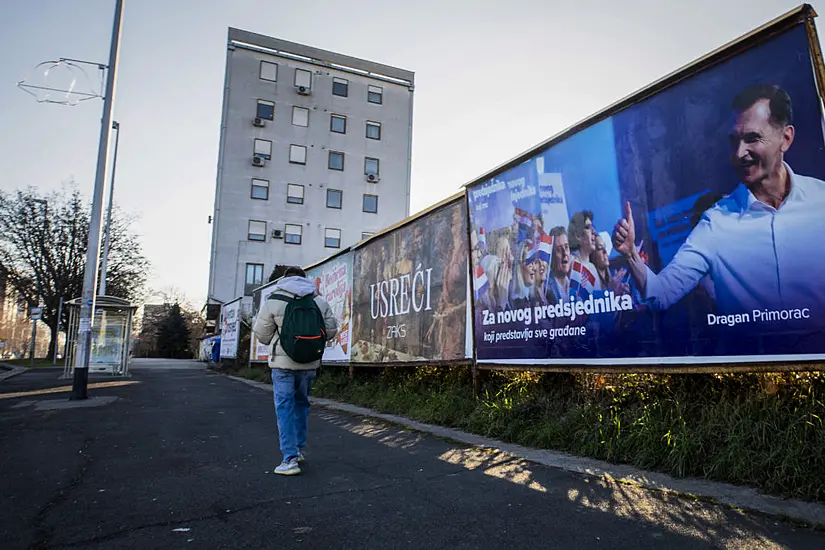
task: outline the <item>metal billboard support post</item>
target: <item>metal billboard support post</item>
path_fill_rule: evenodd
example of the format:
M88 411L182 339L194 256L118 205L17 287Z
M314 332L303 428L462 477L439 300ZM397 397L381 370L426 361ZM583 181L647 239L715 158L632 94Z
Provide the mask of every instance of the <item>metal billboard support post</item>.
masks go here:
M101 124L96 173L90 221L89 237L87 249L79 321L77 349L72 389L70 400L87 399L88 379L88 371L90 359L93 318L97 290L103 191L105 186L109 139L111 129L118 54L122 21L123 0L116 0L104 101L103 116Z
M116 121L112 121L112 129L116 130L110 187L109 191L106 223L105 228L104 247L100 272L100 295L106 295L107 272L108 258L110 245L111 221L113 202L113 195L116 173L120 128L120 124Z

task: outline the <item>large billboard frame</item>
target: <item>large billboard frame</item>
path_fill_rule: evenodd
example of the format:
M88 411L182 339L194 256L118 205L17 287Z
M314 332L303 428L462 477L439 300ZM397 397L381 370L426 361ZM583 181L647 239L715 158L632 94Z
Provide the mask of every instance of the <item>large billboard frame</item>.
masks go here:
M221 338L220 359L236 359L238 355L240 339L241 317L240 318L242 297L239 297L222 305L220 318ZM235 326L234 354L230 355L225 355L225 340L223 332L226 312L231 307L235 309L235 318L233 322Z
M304 270L308 275L311 270L322 267L325 265L353 252L353 246L348 246L318 261L303 267ZM346 366L351 364L351 360L333 360L322 358L322 365L339 366ZM352 299L350 294L350 304L349 302L350 311L352 311ZM350 320L350 334L352 330L352 323ZM339 325L338 330L340 331L342 327Z
M472 189L526 162L557 144L701 72L749 50L799 25L804 25L813 66L816 86L820 101L820 113L825 118L825 66L814 21L817 14L811 5L803 4L659 79L554 135L513 158L475 178L463 186L468 206L467 211L468 242L472 227L469 195ZM473 313L472 331L473 335L473 369L586 373L666 373L671 374L747 372L812 371L823 369L825 358L800 355L798 360L791 356L769 356L745 355L725 357L714 356L592 358L515 359L504 362L477 359L476 319ZM470 291L470 302L473 312L476 307L475 293ZM472 269L470 261L467 269Z
M386 236L411 224L437 211L454 203L463 201L466 205L466 191L462 190L449 196L430 206L391 225L349 247L353 253L369 243ZM409 367L432 366L436 367L449 366L473 366L475 362L475 346L473 345L470 354L462 359L372 362L358 362L352 361L337 364L345 364L355 368L392 367ZM469 254L468 252L466 275L468 279L468 298L467 307L471 308L471 291L469 291L470 277ZM472 330L472 323L465 327L465 333ZM469 229L466 235L467 241L469 245ZM468 220L466 207L464 217ZM354 287L356 282L352 281Z

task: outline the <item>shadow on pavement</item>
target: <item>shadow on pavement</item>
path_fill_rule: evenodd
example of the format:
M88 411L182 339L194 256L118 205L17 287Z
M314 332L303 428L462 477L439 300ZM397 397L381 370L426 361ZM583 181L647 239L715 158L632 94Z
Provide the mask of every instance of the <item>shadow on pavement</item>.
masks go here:
M824 534L763 517L746 515L717 506L536 465L493 451L468 447L370 420L317 408L312 413L307 463L301 476L283 479L270 473L279 460L272 395L242 383L195 368L165 368L133 370L134 385L98 388L89 395L118 397L113 403L92 409L38 411L22 404L33 397L0 398L0 439L4 514L0 515L0 532L5 548L171 548L189 544L202 548L503 548L663 548L812 548L825 546ZM48 387L41 374L26 373L0 384L0 393L30 391Z

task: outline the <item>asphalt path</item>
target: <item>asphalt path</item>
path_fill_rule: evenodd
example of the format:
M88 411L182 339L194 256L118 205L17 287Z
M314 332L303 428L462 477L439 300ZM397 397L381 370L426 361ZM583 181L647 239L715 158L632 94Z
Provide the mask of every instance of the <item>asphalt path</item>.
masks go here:
M204 369L201 363L137 360L129 378L92 377L89 393L100 406L67 409L70 381L58 379L63 369L35 369L0 382L0 495L0 545L4 548L343 548L825 548L825 533L764 516L748 514L715 505L554 469L371 420L315 407L311 415L307 459L302 475L284 478L271 473L280 460L271 394Z

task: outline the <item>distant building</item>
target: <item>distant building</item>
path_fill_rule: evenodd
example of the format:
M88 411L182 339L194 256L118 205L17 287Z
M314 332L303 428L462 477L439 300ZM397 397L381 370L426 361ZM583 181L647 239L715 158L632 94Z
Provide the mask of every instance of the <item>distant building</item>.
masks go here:
M229 32L211 245L208 302L227 302L239 296L251 296L252 290L265 282L275 265L307 265L409 216L414 73L408 71L232 28Z
M30 350L32 323L25 303L17 292L4 281L0 279L0 359L29 357ZM49 327L42 321L38 321L38 330L36 340L35 356L40 358L47 357L50 341ZM58 355L62 355L63 347L58 347ZM58 338L62 346L64 338Z

